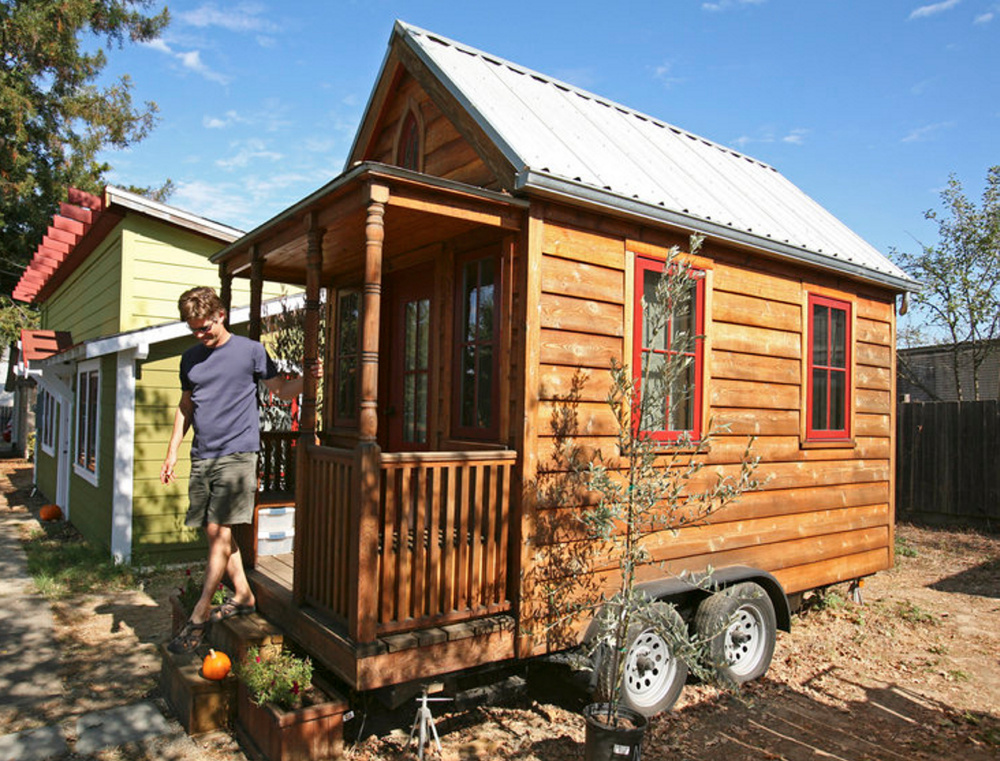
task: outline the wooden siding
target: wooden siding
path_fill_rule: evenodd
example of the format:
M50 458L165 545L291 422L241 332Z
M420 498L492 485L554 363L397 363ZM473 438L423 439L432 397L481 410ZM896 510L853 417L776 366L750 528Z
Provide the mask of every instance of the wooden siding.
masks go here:
M892 387L894 320L891 294L853 294L847 284L753 259L708 241L698 263L707 269L704 398L709 418L732 429L713 440L706 472L735 472L749 435L758 436L754 450L761 458L759 476L769 480L760 492L749 494L702 526L651 535L645 539L655 564L643 569L643 578L742 563L773 572L791 593L869 574L891 565L893 428ZM566 468L556 452L558 412L573 411L569 434L584 451L616 457L615 423L604 402L609 384L607 369L610 359L625 356L632 340L632 252L665 254L667 248L631 240L643 230L617 230L613 223L573 212L571 226L559 212L545 221L541 235L537 387L526 390L539 399L532 426L538 431L539 492L547 496L527 520L535 522L533 571L522 584L522 626L535 620L545 580L573 576L575 560L588 553L577 517L584 500L573 490L559 493ZM820 445L805 441L805 305L809 292L833 294L854 304L853 439L847 443ZM586 379L573 404L565 403L575 377ZM611 559L591 558L597 571L608 571ZM604 574L599 583L609 589L613 579Z
M57 491L57 458L47 454L38 446L35 451L35 484L41 494L50 502L55 502ZM59 429L57 424L55 441L58 442Z
M403 73L390 101L380 115L380 125L364 159L389 164L396 164L396 145L401 123L410 109L418 110L423 136L421 171L436 176L487 188L495 188L497 184L495 178L471 146L413 78Z
M41 327L46 329L71 331L74 343L110 335L120 332L122 274L121 259L122 240L119 226L59 288L43 305L41 311Z
M150 347L150 356L141 363L141 371L136 383L135 431L133 486L133 551L152 558L174 557L203 548L204 541L199 530L186 528L183 524L187 506L187 488L190 466L191 435L186 436L180 447L175 481L167 487L160 483L159 475L172 428L174 413L181 394L178 375L180 354L191 344L190 339L180 338Z
M219 290L218 267L208 259L224 244L138 215L130 215L122 225L123 245L122 267L124 272L120 331L144 328L178 320L177 300L184 291L196 285L209 285ZM245 278L236 278L232 286L232 306L236 308L250 303L250 281ZM301 290L297 287L265 283L262 296L265 300Z

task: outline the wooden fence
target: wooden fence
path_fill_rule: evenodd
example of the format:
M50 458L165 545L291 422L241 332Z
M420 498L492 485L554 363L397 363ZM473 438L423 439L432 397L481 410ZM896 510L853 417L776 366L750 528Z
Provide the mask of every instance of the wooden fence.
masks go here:
M932 524L964 524L995 531L1000 525L1000 408L996 400L973 402L914 402L898 404L896 510L899 519Z

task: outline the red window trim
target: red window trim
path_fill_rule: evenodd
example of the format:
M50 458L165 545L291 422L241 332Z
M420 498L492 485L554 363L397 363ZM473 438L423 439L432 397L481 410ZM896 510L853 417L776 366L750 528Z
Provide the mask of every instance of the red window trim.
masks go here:
M637 384L637 388L641 388L642 343L644 276L647 271L662 273L665 265L664 260L638 255L635 259L634 309L633 316L633 349L632 358L633 378ZM704 340L700 338L695 341L694 353L695 365L695 381L692 396L692 428L687 431L666 429L659 431L645 431L652 439L666 443L677 442L686 432L694 443L699 441L702 435L702 415L704 391ZM703 270L698 269L694 270L699 276L695 281L695 335L704 336L705 281Z
M455 297L453 370L452 438L482 441L498 441L500 436L500 355L501 296L503 292L501 257L494 253L484 255L480 250L456 257L455 264L454 291ZM465 335L462 270L467 263L491 258L494 263L494 290L492 350L492 384L490 392L493 415L490 427L463 426L461 422L462 404L462 352L467 343L461 338Z
M805 413L807 441L840 441L850 439L851 435L852 409L851 400L853 351L852 320L852 303L842 300L810 293L808 297L806 376L807 388L807 401ZM844 353L845 365L842 369L827 365L815 365L814 360L814 340L813 319L814 305L845 312L845 340ZM826 369L828 373L842 370L844 374L844 427L836 429L814 429L813 416L815 393L813 377L816 368ZM827 419L829 423L829 411L831 407L831 384L827 382ZM828 320L829 325L828 346L832 346L832 320Z

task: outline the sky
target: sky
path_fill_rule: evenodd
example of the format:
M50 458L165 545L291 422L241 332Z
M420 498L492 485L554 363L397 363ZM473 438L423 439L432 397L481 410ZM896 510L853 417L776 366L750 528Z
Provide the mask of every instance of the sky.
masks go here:
M767 162L882 252L915 250L938 239L924 211L940 207L940 193L953 173L973 200L981 196L988 168L1000 162L1000 0L682 0L467 3L422 1L180 0L167 3L173 19L161 38L151 43L109 49L105 81L128 74L136 101L155 101L160 116L153 134L132 148L103 155L113 167L108 179L115 185L160 186L168 177L176 185L170 204L247 231L256 227L340 174L384 57L395 18L559 79Z

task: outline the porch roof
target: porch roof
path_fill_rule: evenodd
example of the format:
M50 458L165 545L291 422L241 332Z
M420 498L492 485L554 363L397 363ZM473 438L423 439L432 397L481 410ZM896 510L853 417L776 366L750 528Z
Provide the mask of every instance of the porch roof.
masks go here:
M379 163L360 162L324 186L213 255L211 261L225 264L230 274L248 277L254 249L264 258L263 279L277 282L305 284L307 232L310 218L325 232L323 239L323 278L326 282L336 272L361 271L364 257L366 220L371 187L381 186L389 190L384 219L384 251L387 258L400 251L417 249L480 227L486 227L513 232L520 230L529 201L504 194ZM433 217L434 225L427 225L428 217Z

